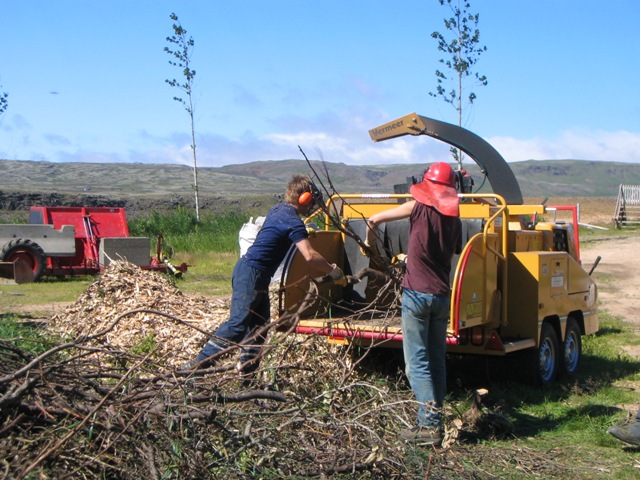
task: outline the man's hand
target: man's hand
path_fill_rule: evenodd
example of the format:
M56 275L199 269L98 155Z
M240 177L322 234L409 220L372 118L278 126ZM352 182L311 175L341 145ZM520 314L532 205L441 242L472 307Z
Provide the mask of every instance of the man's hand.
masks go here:
M370 243L366 241L364 242L365 246L364 247L360 247L360 250L361 254L368 257L373 256L379 256L380 254L377 247L377 243L375 242L374 241L373 245L368 244Z
M406 264L407 259L407 255L403 253L399 253L399 254L393 257L391 263L393 264L391 265L402 264Z
M348 285L348 280L344 273L336 264L332 264L333 268L332 271L327 274L326 277L331 280L333 284L339 286L344 287Z

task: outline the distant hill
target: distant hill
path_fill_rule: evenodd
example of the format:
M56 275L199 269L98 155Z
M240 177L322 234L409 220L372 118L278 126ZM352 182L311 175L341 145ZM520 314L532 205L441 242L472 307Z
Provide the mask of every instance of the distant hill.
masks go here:
M0 210L22 209L31 204L64 204L77 203L125 206L134 204L149 209L188 203L193 199L193 169L189 166L170 164L61 163L26 161L0 160ZM292 173L311 173L313 168L328 187L327 172L334 188L341 193L374 193L393 192L393 185L407 182L407 177L420 177L424 167L411 164L356 166L339 163L312 161L312 170L304 160L281 160L253 162L216 168L198 168L199 192L203 207L214 210L236 205L244 211L254 206L273 203L274 198L281 195ZM525 197L616 197L620 183L640 185L640 164L575 160L541 161L530 160L510 164ZM488 185L476 164L464 165L475 180L476 189L481 186L485 192Z
M26 161L0 160L0 191L15 192L63 193L67 194L123 196L187 194L192 193L193 173L192 167L172 164L108 163L61 163ZM567 160L541 161L528 161L509 163L525 196L615 196L621 183L640 184L640 164L632 163ZM244 196L281 193L292 172L311 173L308 165L303 159L253 162L214 168L198 168L199 192L204 195ZM393 191L393 185L406 182L407 177L422 175L423 167L411 164L356 166L338 163L311 161L312 168L325 180L327 171L335 188L342 193L369 192L376 193ZM477 186L482 182L482 175L475 163L464 166L474 178Z

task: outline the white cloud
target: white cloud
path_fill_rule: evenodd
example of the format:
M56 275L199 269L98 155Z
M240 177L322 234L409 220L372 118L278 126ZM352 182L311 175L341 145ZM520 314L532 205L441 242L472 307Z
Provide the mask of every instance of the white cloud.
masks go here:
M449 145L427 136L407 136L376 143L369 138L368 129L394 116L385 112L356 107L339 111L326 111L315 117L284 115L270 120L272 133L259 133L249 130L234 138L210 132L196 133L198 166L213 167L257 161L303 158L299 145L311 160L321 158L329 162L342 162L353 165L425 164L450 160ZM145 130L138 130L121 138L114 136L105 141L88 142L53 133L49 135L35 134L26 118L16 115L5 118L0 130L0 158L55 161L172 163L192 165L191 138L185 134L165 136ZM552 137L517 138L506 136L495 136L485 138L508 161L569 159L626 162L640 162L640 133L628 131L612 131L580 129L565 130Z
M541 139L543 138L523 139L497 136L487 139L502 155L508 161L519 161L532 159L545 160L571 159L636 163L640 163L640 133L624 131L610 132L599 130L593 131L578 129L564 131L555 138Z
M303 158L298 145L311 160L321 158L329 162L342 162L353 165L414 164L426 165L438 161L450 161L449 145L431 138L407 136L376 143L370 140L368 134L355 136L330 134L320 130L311 129L297 132L270 134L259 137L249 133L235 140L216 135L202 135L198 143L198 166L212 167L257 161ZM629 132L584 132L573 130L565 132L553 139L534 138L530 139L520 139L509 137L494 137L486 139L509 162L533 159L541 160L570 159L627 162L640 162L640 134ZM186 138L182 138L179 142L159 148L131 153L131 161L150 163L176 163L192 165L191 149Z

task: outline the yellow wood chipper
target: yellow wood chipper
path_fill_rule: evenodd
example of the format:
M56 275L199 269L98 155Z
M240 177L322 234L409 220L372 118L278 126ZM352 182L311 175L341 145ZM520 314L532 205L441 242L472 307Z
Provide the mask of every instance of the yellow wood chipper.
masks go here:
M453 259L451 282L452 289L448 343L448 353L499 356L525 352L535 381L541 384L551 383L561 374L569 377L575 374L581 361L582 336L598 332L597 287L581 263L577 211L575 206L524 205L519 185L508 164L491 145L466 129L413 113L368 131L375 143L405 135L428 135L461 150L479 165L491 187L490 192L470 193L473 183L458 166L460 214L463 224L463 251ZM399 297L394 289L393 275L369 275L376 272L401 274L400 254L407 254L408 219L382 225L378 249L382 258L377 260L363 254L360 240L365 238L365 219L377 211L394 207L412 197L406 193L382 194L334 194L327 200L324 212L318 223L325 224L311 240L317 251L357 280L347 287L319 286L326 301L317 300L292 327L297 334L325 335L330 342L381 347L399 347L402 343ZM282 274L279 304L281 314L296 308L307 292L311 277L302 256L293 247L286 261ZM568 211L569 220L557 220L560 211ZM338 223L342 228L331 228Z

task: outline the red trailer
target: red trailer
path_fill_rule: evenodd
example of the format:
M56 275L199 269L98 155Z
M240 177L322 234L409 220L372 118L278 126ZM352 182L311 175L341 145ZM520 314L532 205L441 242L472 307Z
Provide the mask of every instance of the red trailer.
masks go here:
M97 274L113 260L125 259L145 269L164 271L179 275L187 269L186 263L175 268L162 254L162 240L159 236L157 255L152 257L149 237L131 237L124 209L111 207L57 207L37 206L30 209L28 225L0 225L0 259L4 266L0 271L0 275L11 278L13 270L15 279L19 284L24 282L24 275L15 275L15 268L9 268L18 261L26 263L33 274L26 281L34 281L44 275L55 276Z

